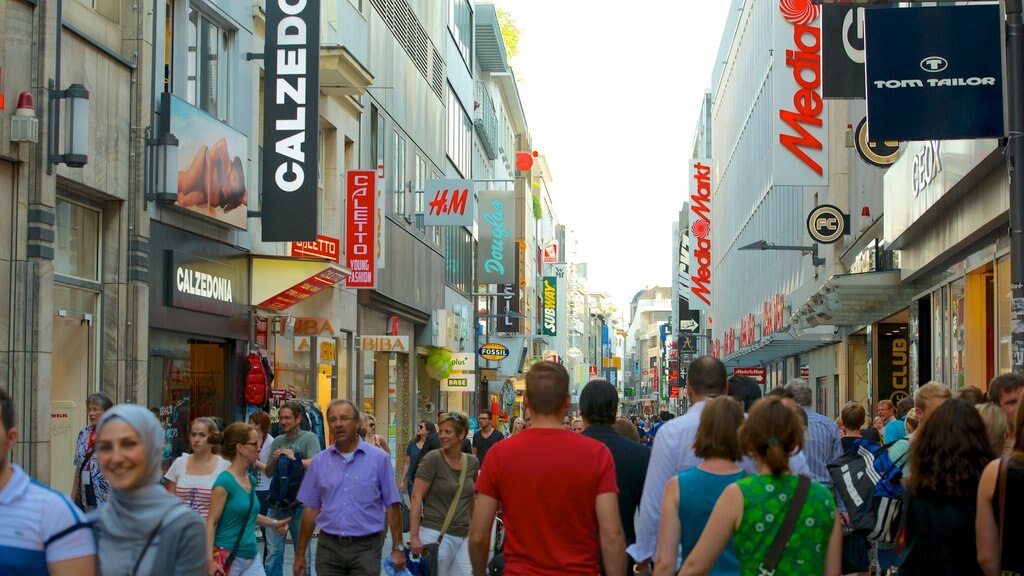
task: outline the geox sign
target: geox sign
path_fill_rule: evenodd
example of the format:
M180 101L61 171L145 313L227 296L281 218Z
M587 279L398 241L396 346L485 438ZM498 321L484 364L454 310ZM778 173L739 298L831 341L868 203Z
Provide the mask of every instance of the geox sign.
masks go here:
M690 179L689 217L690 279L690 293L686 295L690 310L710 310L712 296L711 226L712 218L712 197L711 160L691 160Z
M1005 136L1005 104L1003 78L1003 39L999 5L965 5L959 6L869 9L865 14L868 135L872 141L891 140L911 141L988 138Z
M320 2L305 0L266 0L266 17L263 161L262 182L262 238L265 242L288 241L315 241L317 237L319 84L319 66Z

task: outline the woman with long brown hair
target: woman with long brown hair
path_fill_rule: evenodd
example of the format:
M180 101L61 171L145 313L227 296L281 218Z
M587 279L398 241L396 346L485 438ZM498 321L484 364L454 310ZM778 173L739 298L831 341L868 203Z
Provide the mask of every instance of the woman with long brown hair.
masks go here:
M755 402L739 434L740 445L755 459L757 474L746 477L729 486L722 492L696 545L685 561L680 573L685 576L708 574L732 538L742 575L755 575L760 573L793 500L802 484L807 499L799 510L796 522L775 568L778 575L824 574L828 576L840 576L841 528L833 497L829 489L818 483L791 473L789 469L789 455L803 447L804 427L799 417L776 396L769 396Z
M1018 407L1014 421L1014 442L1010 455L992 461L984 469L978 486L976 525L976 538L979 564L986 576L997 576L1008 573L1024 574L1024 549L1018 544L1024 540L1024 410Z
M199 417L191 423L189 441L193 452L184 454L175 460L164 476L167 491L181 498L189 507L197 512L205 519L208 514L210 498L214 483L221 472L228 468L228 462L217 454L222 437L213 418Z
M900 566L900 575L957 576L978 575L982 573L977 560L975 525L978 483L985 465L991 460L991 451L983 420L970 403L961 399L949 399L934 408L915 436L910 449L910 493L906 510L906 546Z

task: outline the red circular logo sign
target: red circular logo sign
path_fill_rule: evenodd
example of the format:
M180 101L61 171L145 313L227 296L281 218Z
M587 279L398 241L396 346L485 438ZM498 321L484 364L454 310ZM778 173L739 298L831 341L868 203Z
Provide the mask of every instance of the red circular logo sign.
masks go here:
M710 224L708 220L702 218L695 221L691 224L691 233L694 237L705 238L707 237L710 231Z
M819 18L821 7L812 3L812 0L780 0L780 10L786 20L796 25L807 25Z

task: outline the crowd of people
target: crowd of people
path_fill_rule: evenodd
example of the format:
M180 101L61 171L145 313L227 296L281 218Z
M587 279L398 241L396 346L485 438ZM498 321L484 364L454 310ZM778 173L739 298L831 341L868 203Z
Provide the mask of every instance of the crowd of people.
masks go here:
M397 480L385 440L376 434L373 418L348 400L333 400L324 413L334 441L324 451L316 434L300 429L302 406L290 401L280 407L278 436L271 436L270 417L262 411L227 426L209 417L191 421L188 452L169 463L164 461L165 431L152 411L95 394L87 400L89 423L77 437L71 498L32 481L8 456L18 439L13 400L0 388L0 501L6 514L0 534L0 574L148 575L282 575L288 534L295 548L291 574L378 575L384 565L399 572L429 563L440 576L595 574L717 575L816 574L1008 575L1024 573L1024 551L1015 547L1024 500L1024 410L1017 410L1024 377L1004 373L989 383L987 394L971 387L955 391L939 383L924 384L910 397L877 403L873 417L863 403L849 402L835 421L814 411L811 386L800 378L768 391L742 376L728 377L720 361L702 356L689 365L689 409L681 415L621 416L616 387L604 380L590 381L579 394L578 413L570 411L569 375L560 364L534 363L526 377L525 414L510 421L507 435L496 428L492 412L478 411L475 431L464 414L439 412L436 421L419 421ZM395 546L382 551L388 531Z

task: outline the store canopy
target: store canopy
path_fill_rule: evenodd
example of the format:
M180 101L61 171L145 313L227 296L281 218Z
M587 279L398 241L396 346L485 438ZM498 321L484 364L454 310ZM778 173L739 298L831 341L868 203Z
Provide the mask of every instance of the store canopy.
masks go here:
M261 256L254 256L252 260L252 302L258 307L281 312L327 288L337 285L350 275L350 270L328 260L296 258L280 258Z
M892 315L909 306L918 288L902 284L900 270L834 275L795 312L790 320L790 325L802 330L821 325L844 326L865 326Z
M779 332L771 335L750 346L741 349L722 359L727 368L744 367L757 367L773 361L802 354L817 348L838 342L840 339L834 334L806 333L796 337L786 332Z

